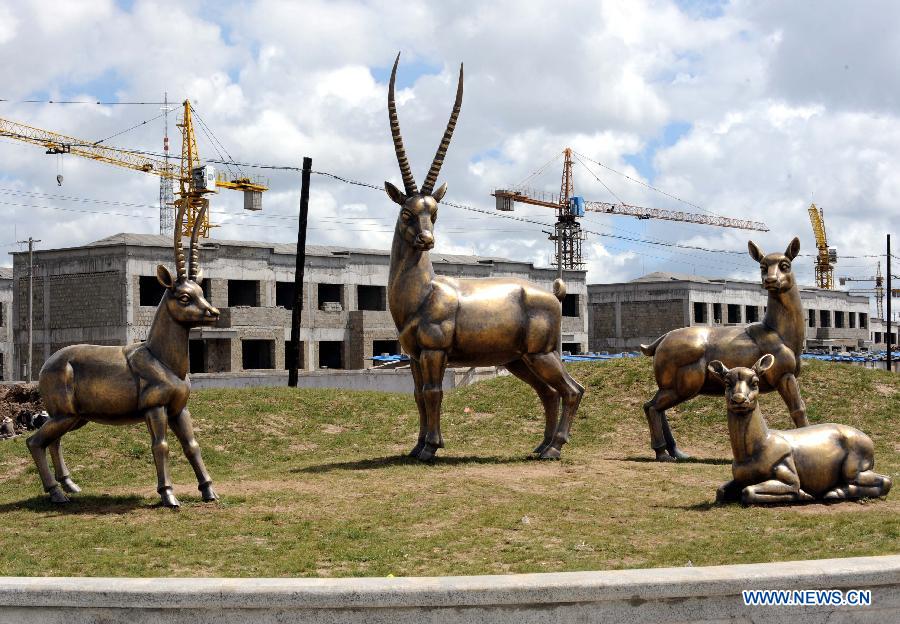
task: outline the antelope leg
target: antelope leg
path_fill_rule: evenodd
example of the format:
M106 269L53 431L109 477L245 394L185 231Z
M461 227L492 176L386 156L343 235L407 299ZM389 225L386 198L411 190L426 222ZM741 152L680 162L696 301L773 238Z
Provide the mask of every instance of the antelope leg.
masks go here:
M174 495L168 465L169 450L166 435L168 423L168 416L165 407L154 407L145 411L145 418L152 440L152 451L157 473L157 492L161 495L162 506L177 508L180 504Z
M510 372L518 378L527 383L536 391L543 405L545 414L545 425L543 441L532 451L539 455L551 446L558 422L560 402L560 394L542 379L533 373L529 367L521 360L517 360L504 365Z
M172 430L178 438L184 453L195 473L198 483L198 487L204 501L213 501L219 499L212 487L212 479L207 471L202 458L200 447L194 436L191 415L185 407L179 415L172 419L169 424Z
M426 461L432 459L438 448L444 447L440 427L441 406L443 394L442 384L447 362L447 356L445 351L437 350L423 350L420 354L419 361L423 382L423 400L426 411L426 422L427 428L424 446L417 457L421 460Z
M80 417L73 415L51 417L38 431L27 439L26 443L36 464L45 491L49 493L52 503L64 503L70 501L51 472L47 458L46 449L79 423Z
M541 454L541 459L556 459L560 457L562 446L569 441L571 425L584 393L584 388L568 374L557 351L552 351L544 354L526 354L523 359L533 373L556 391L560 396L562 403L562 414L551 444Z
M420 365L416 360L412 359L410 361L414 385L414 394L419 416L419 432L416 446L412 450L409 454L410 457L417 458L425 445L425 440L427 429L427 414L423 391L423 379Z
M779 393L789 410L792 419L796 427L803 427L809 424L806 413L806 408L799 391L798 383L795 376L789 373L782 376L778 382L777 389Z

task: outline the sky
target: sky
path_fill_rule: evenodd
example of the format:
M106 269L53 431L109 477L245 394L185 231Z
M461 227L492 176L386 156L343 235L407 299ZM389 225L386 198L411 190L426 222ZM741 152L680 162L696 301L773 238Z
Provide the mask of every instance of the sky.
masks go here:
M558 193L562 166L559 156L567 145L583 158L575 166L575 194L591 199L765 221L768 233L588 213L582 222L589 283L623 281L657 270L738 279L756 279L758 268L745 252L748 238L770 251L781 251L798 235L803 255L793 264L803 284L812 284L815 242L806 210L812 200L823 209L829 245L838 249L837 276L872 276L896 216L900 184L900 76L895 67L900 54L900 4L889 2L726 2L633 0L456 2L237 1L223 2L5 1L0 7L0 117L110 146L161 153L164 93L176 109L167 116L172 149L179 151L178 104L188 98L211 135L197 128L200 156L275 168L241 167L242 174L266 178L262 212L244 212L241 193L225 190L212 197L213 238L290 242L296 240L300 177L295 170L308 155L315 170L375 185L401 181L388 126L386 96L391 64L400 51L397 100L400 123L415 177L421 185L449 117L460 62L466 65L462 112L438 182L450 185L446 200L485 212L443 206L436 227L437 251L507 257L547 267L554 247L545 234L555 218L550 209L518 204L512 213L496 213L490 192L520 184ZM120 232L158 233L158 177L71 156L47 156L41 148L0 136L0 245L6 253L24 248L15 242L33 236L42 248L75 246ZM308 243L389 249L398 208L383 191L312 175ZM48 104L47 100L102 103Z

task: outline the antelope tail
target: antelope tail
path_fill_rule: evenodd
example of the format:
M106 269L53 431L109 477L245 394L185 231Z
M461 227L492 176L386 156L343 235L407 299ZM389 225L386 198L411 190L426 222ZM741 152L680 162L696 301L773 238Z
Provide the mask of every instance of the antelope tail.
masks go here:
M665 337L667 333L659 337L649 345L640 344L640 349L643 354L647 356L652 356L654 355L659 344Z
M560 279L556 279L553 283L553 293L556 298L561 301L565 298L566 294L566 286L564 281Z

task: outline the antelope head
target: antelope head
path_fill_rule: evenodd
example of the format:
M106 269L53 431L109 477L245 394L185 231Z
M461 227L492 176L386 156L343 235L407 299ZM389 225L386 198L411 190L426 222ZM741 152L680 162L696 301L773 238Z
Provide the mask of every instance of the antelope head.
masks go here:
M707 370L725 386L725 392L726 402L729 413L742 414L752 413L756 408L759 391L760 376L775 363L774 355L766 354L759 359L751 368L738 367L727 369L721 361L716 360L709 363Z
M760 264L762 285L768 292L783 293L792 289L795 285L795 279L791 269L791 262L798 255L800 248L799 238L795 237L788 246L784 254L776 253L766 254L752 241L748 242L749 255Z
M389 119L395 150L403 180L403 192L390 182L385 181L385 189L390 198L402 207L397 224L398 231L405 242L419 251L427 251L434 247L434 238L433 227L437 217L437 205L448 191L446 182L434 190L435 184L452 137L461 107L463 91L463 67L461 63L455 102L447 127L422 187L418 189L410 168L403 144L395 103L395 80L400 55L398 54L393 67L389 85L388 98Z
M159 283L166 288L164 299L165 308L173 320L187 328L214 323L218 320L220 312L207 301L200 285L202 278L202 271L199 266L199 255L198 234L206 209L204 204L199 213L192 231L190 246L190 259L186 272L185 267L185 256L181 238L181 227L184 211L183 207L179 209L175 224L174 242L175 262L177 275L173 277L168 268L162 264L157 266L157 278Z

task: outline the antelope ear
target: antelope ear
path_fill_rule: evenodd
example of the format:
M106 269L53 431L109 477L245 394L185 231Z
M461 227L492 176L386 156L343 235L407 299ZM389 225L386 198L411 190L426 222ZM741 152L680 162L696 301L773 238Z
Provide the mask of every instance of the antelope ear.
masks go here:
M170 289L174 286L175 282L171 274L166 266L162 265L158 265L157 270L157 279L160 284L166 288Z
M396 203L400 205L404 204L406 199L407 199L406 195L390 182L385 181L385 189L390 198Z
M446 181L438 189L432 193L432 197L434 198L436 202L440 202L444 196L448 188Z
M799 253L800 249L800 242L798 237L794 237L785 252L785 256L792 261Z
M714 377L720 381L724 381L724 378L729 371L721 361L715 360L708 364L707 369Z
M761 249L752 241L748 241L748 247L749 253L752 258L758 262L761 262L765 255Z
M775 362L775 357L771 354L766 354L759 359L753 366L752 368L758 375L763 373L769 369L773 366Z
M198 285L201 284L203 277L203 271L202 267L197 269L197 272L195 277L194 280Z

